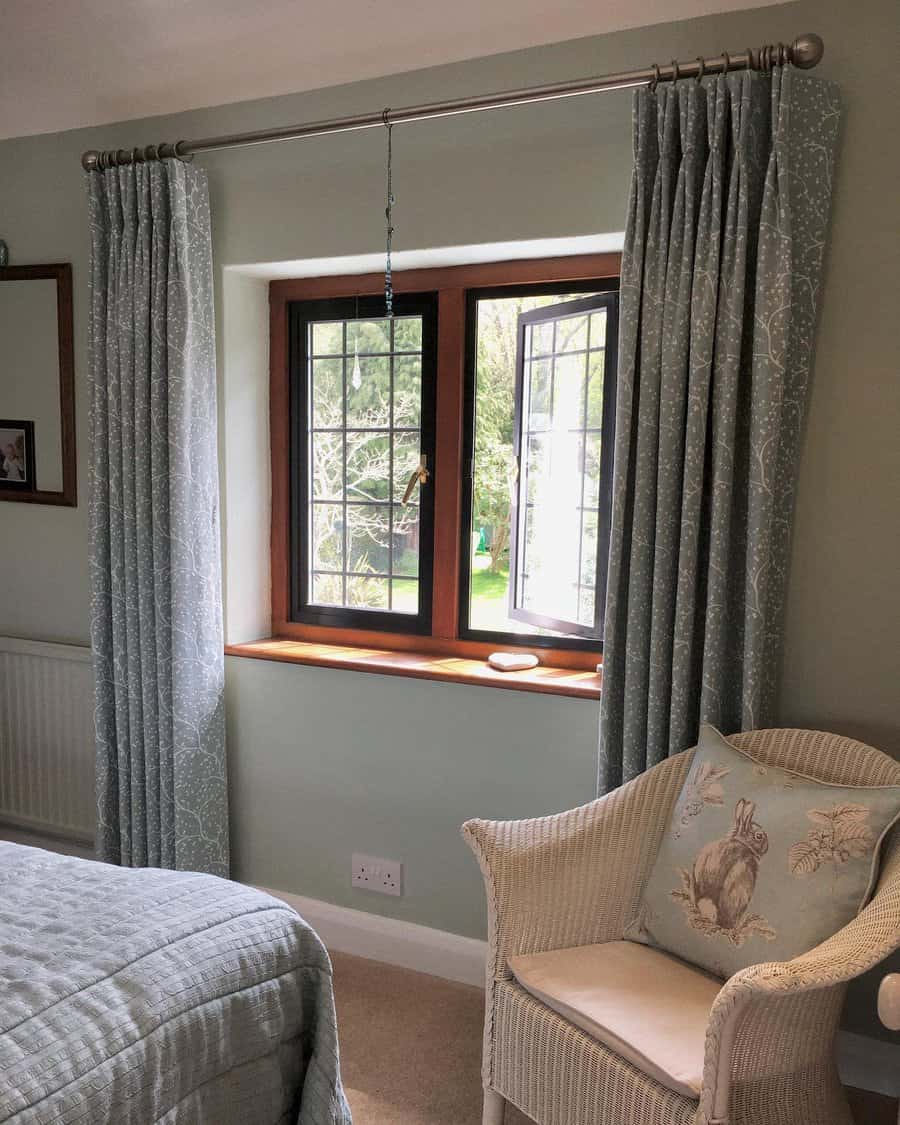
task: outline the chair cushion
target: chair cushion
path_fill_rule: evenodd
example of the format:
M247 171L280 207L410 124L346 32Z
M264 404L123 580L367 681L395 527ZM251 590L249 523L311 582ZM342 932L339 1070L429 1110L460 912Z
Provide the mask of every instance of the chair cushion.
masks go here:
M699 1096L702 1078L706 1032L712 1005L721 987L721 981L661 951L626 941L619 941L510 958L509 968L522 988L665 1087L693 1100Z
M636 917L626 929L625 938L654 945L724 978L753 963L788 960L817 946L852 920L867 901L876 881L880 843L900 815L900 786L850 786L829 784L756 760L734 746L711 726L702 726L695 756L665 833Z

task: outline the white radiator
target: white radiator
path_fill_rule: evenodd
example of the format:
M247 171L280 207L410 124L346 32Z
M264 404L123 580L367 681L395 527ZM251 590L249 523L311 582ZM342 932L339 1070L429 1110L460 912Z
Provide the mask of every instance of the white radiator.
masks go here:
M92 843L95 829L93 693L93 677L90 648L0 637L0 824L86 844Z

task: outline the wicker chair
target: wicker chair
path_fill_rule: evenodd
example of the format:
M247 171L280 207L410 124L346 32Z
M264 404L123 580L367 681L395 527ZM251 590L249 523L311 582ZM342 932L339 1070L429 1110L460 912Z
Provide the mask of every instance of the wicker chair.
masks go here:
M900 947L900 828L884 843L879 883L873 899L854 921L813 950L785 963L763 963L744 969L725 982L714 1003L708 1027L699 1101L669 1090L532 997L514 981L508 966L509 957L619 940L636 909L694 751L672 757L604 798L577 809L545 818L508 822L468 821L462 831L481 864L488 898L489 947L483 1065L484 1125L501 1125L507 1100L541 1125L853 1125L834 1060L834 1042L847 983ZM811 730L759 730L734 736L734 743L762 760L838 784L900 784L900 764L879 751L847 738Z

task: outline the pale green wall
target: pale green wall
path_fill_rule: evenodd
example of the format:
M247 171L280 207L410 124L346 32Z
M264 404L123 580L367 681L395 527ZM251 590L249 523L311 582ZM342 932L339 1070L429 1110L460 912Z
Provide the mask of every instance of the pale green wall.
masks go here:
M237 875L261 884L475 936L484 936L482 877L458 833L461 822L469 816L506 817L533 816L570 807L592 795L596 774L597 707L589 702L475 687L228 658L229 760L234 801L232 837L236 848ZM353 890L349 885L350 855L353 850L405 860L405 897L396 899Z
M896 7L893 0L803 2L586 40L323 91L87 131L0 143L0 229L16 261L70 260L75 268L80 508L73 510L2 504L1 532L18 546L0 584L0 632L83 643L87 638L86 230L79 153L86 149L196 136L548 81L782 39L813 29L825 37L827 54L821 73L841 81L847 102L818 359L801 471L780 720L849 732L900 754L900 583L898 318L894 310L900 277L895 211L899 145L887 119L897 106ZM597 707L589 703L343 672L228 660L227 676L236 873L239 877L472 934L483 930L479 877L455 830L467 815L516 816L558 809L592 796ZM407 127L395 132L398 249L615 231L623 225L630 153L630 94L620 93ZM209 156L216 266L377 251L382 241L383 135L377 132ZM356 849L395 856L407 862L409 895L403 900L374 898L348 889L349 853ZM225 395L241 394L242 372L254 371L254 357L222 357ZM229 594L240 589L240 570L229 544ZM225 512L229 540L242 529L240 512ZM220 324L220 342L242 338L240 325ZM221 448L232 448L226 419Z

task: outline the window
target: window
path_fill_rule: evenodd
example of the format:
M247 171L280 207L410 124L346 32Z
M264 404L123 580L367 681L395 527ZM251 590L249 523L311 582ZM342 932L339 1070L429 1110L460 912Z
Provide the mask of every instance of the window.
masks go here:
M601 505L601 477L606 487L610 476L601 472L612 439L607 408L607 434L603 428L604 397L608 408L612 395L604 396L608 323L615 310L615 298L604 294L522 314L518 317L516 458L519 468L512 526L510 614L514 619L568 634L599 638L602 631L600 589L605 586L600 524L609 504Z
M497 647L545 650L541 661L554 667L594 671L602 644L614 409L618 254L394 273L394 319L385 317L381 275L271 282L272 632L277 639L482 659Z
M471 546L463 551L465 588L460 625L461 635L550 647L596 648L601 638L609 523L608 484L610 480L615 397L615 353L617 293L607 280L579 287L519 286L469 292L468 311L466 463L469 467L465 526L469 528Z
M294 499L292 516L293 614L295 621L422 633L430 631L433 524L433 492L427 485L434 464L434 406L437 305L433 293L396 298L394 319L385 318L383 301L371 299L302 302L291 306L292 335L291 413L294 420Z

